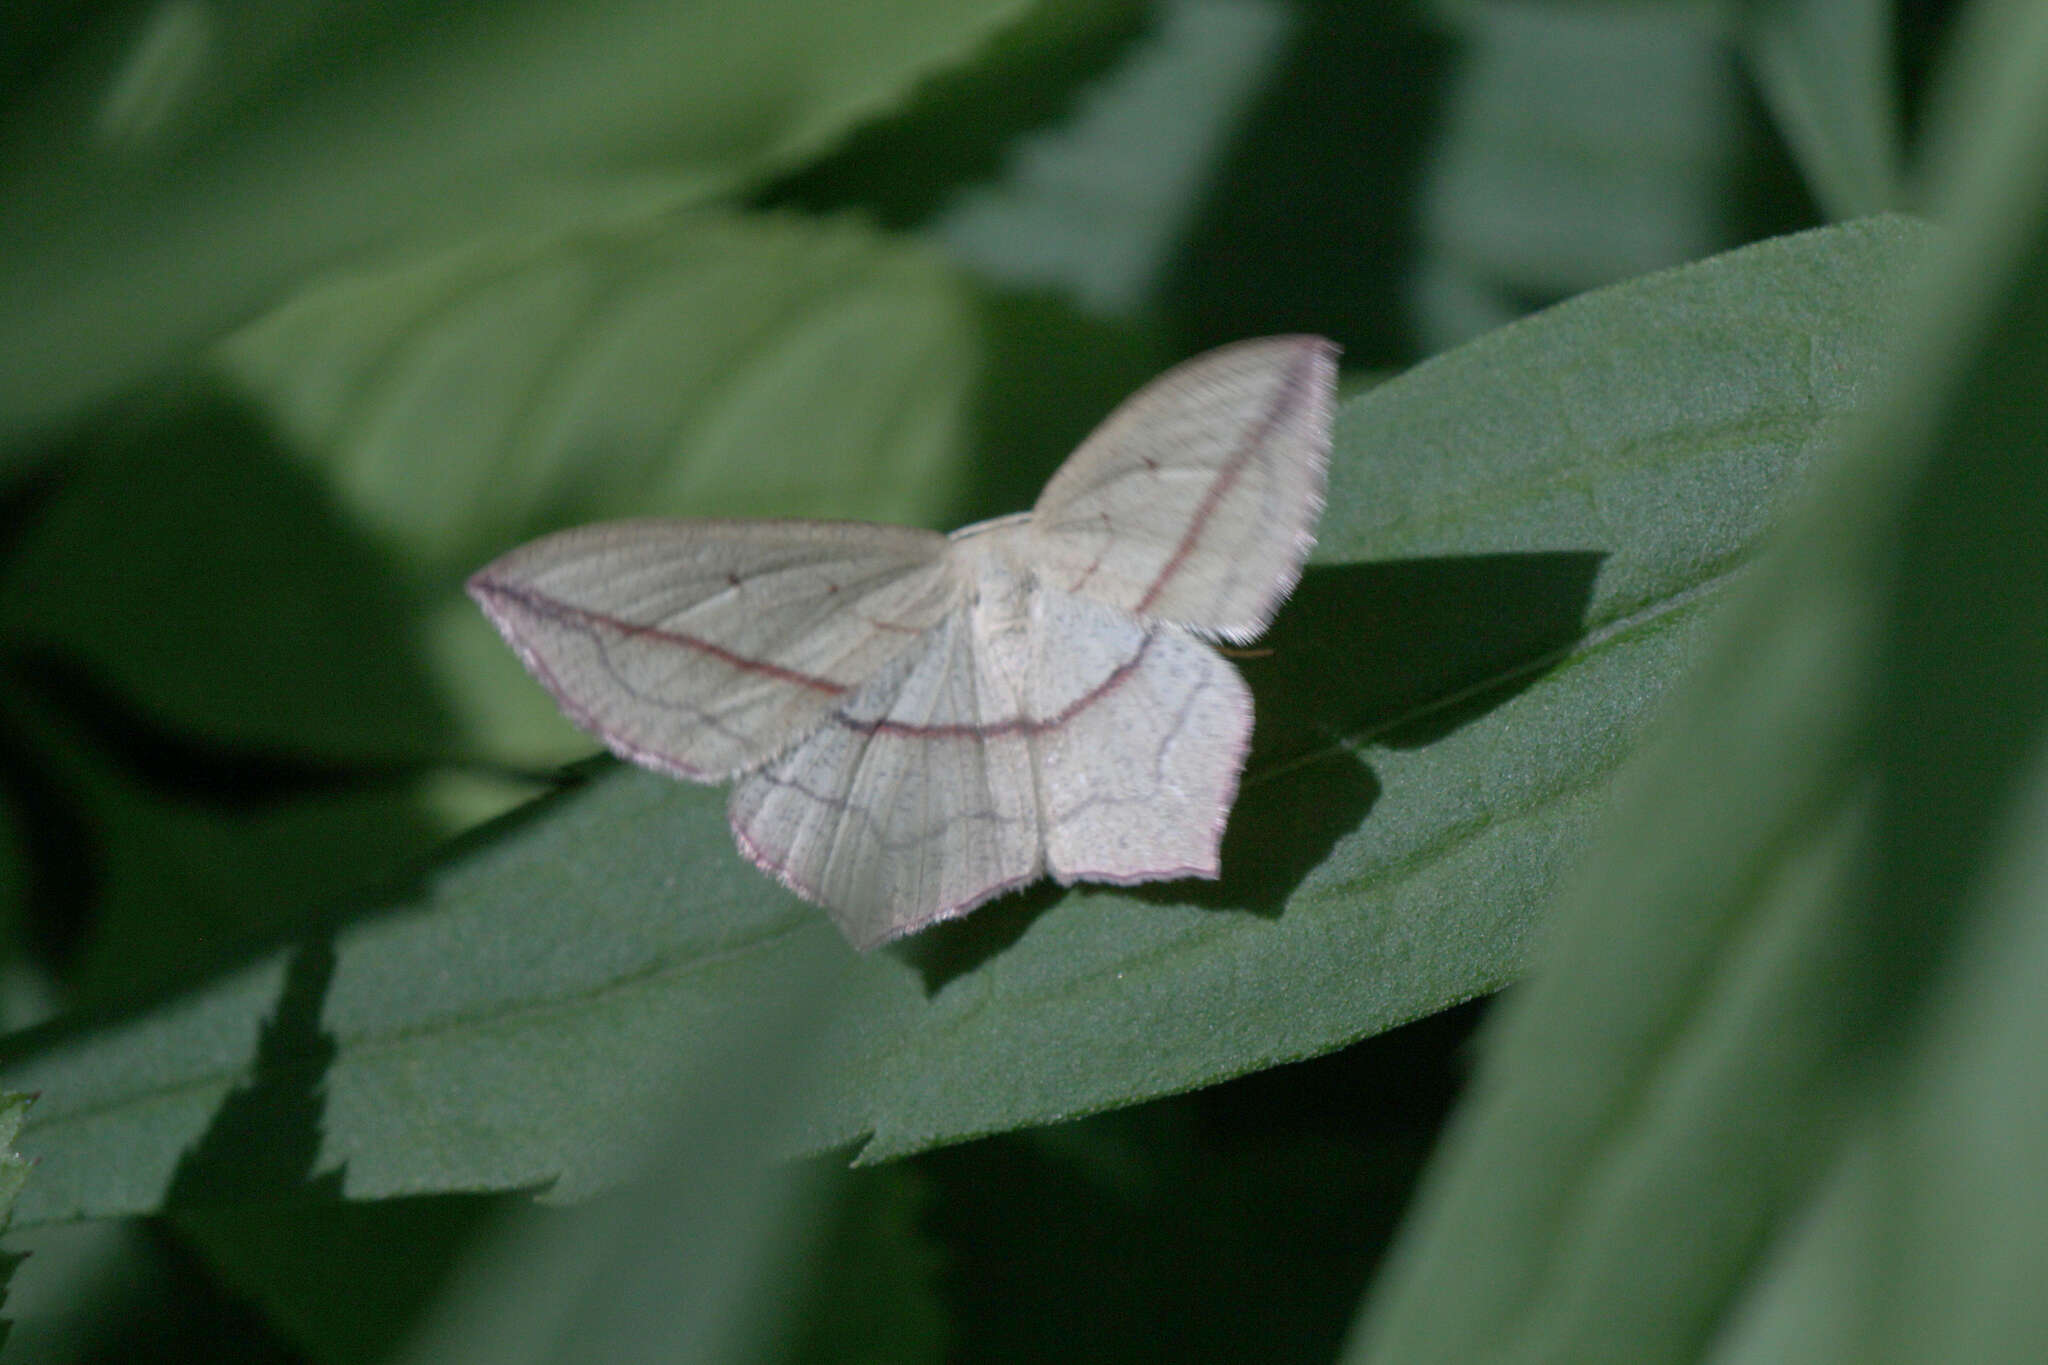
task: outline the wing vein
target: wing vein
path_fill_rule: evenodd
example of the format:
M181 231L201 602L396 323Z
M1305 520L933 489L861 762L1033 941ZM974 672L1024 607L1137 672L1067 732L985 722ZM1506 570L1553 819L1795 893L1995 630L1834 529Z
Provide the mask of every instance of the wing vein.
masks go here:
M833 696L844 694L848 689L845 685L765 660L748 657L703 638L660 627L633 622L615 615L573 605L541 593L528 591L503 582L487 582L481 585L486 591L512 601L538 615L572 627L597 627L618 632L623 636L653 640L694 650L742 671L751 672Z
M1005 737L1015 735L1030 737L1057 729L1113 692L1140 666L1157 637L1157 631L1148 631L1137 650L1098 684L1052 717L1036 718L1021 715L995 723L971 722L915 723L880 716L871 720L855 718L841 708L831 712L832 721L845 729L864 734L882 734L923 739L948 739Z
M1255 427L1224 462L1194 512L1187 529L1170 557L1134 608L1137 614L1146 614L1160 594L1188 560L1219 505L1288 413L1292 412L1313 377L1321 352L1305 351L1292 359L1285 377Z

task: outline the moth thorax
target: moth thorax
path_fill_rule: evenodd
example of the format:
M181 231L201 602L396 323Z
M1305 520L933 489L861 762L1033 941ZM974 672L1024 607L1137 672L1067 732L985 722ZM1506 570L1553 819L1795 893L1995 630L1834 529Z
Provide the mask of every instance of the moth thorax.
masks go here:
M988 661L999 674L1015 680L1026 677L1032 665L1032 615L1035 580L1030 571L994 546L992 552L976 556L971 605L973 635Z

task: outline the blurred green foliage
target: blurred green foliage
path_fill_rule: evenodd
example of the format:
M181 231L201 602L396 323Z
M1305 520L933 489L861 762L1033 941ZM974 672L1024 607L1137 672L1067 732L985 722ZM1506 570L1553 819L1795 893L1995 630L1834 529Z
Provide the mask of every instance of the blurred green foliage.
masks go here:
M2048 987L2048 10L2028 0L1437 0L1012 0L441 6L278 0L36 5L0 15L0 1027L5 1136L6 1288L15 1359L387 1360L2033 1361L2048 1357L2048 1083L2039 1046ZM1017 508L1112 402L1172 360L1229 338L1287 330L1334 336L1349 366L1318 556L1247 674L1260 707L1255 748L1216 884L1031 890L866 959L731 850L720 796L593 758L459 594L478 562L543 530L622 514L856 516L943 526Z

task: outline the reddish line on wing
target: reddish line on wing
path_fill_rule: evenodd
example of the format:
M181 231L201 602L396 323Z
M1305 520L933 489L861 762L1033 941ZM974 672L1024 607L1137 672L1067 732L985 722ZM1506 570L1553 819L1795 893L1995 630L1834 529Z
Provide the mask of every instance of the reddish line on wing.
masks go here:
M1236 483L1255 452L1263 446L1284 414L1293 411L1323 349L1321 345L1305 347L1289 372L1286 383L1258 426L1225 463L1194 513L1185 535L1133 611L1145 614L1167 584L1186 562L1221 500Z
M472 582L473 590L502 596L537 614L560 621L570 620L615 631L627 636L649 638L706 654L732 667L835 696L847 692L847 685L762 660L749 658L704 639L630 621L580 607L496 581L481 579Z
M1020 717L988 723L952 723L937 725L914 724L886 719L859 720L838 711L831 718L847 730L872 735L882 734L921 739L975 738L982 739L1020 735L1028 737L1057 729L1116 689L1140 664L1157 638L1156 633L1148 633L1136 652L1104 678L1103 682L1054 716L1040 719Z

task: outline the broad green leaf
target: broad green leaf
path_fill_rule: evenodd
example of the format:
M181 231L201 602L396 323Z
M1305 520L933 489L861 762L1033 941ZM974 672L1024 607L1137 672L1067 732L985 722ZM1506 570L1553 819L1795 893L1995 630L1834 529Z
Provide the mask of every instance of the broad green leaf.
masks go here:
M434 816L418 777L348 782L255 804L247 809L178 800L178 795L106 780L99 776L90 797L100 856L91 934L72 969L77 1001L125 998L204 969L252 941L274 943L281 932L295 931L338 900L358 901L366 890L413 865L453 827Z
M30 1164L13 1149L23 1121L33 1101L34 1096L0 1091L0 1232L10 1223L21 1190L28 1177Z
M2048 716L2048 340L2048 11L2015 5L1979 32L1999 35L1972 75L1989 78L1946 143L1958 239L1913 311L1918 322L1873 417L1854 424L1620 791L1613 819L1559 910L1544 966L1502 1014L1484 1068L1349 1358L1362 1361L1682 1361L1731 1331L1728 1359L2038 1360L2045 1339L2037 1294L2006 1288L2041 1232L2023 1221L2043 1206L2048 1134L2038 1108L2040 773Z
M1268 641L1275 655L1245 664L1260 706L1259 739L1216 884L1030 891L894 951L857 959L819 1096L786 1119L780 1143L802 1151L867 1139L866 1160L1133 1102L1325 1051L1501 985L1520 969L1538 908L1604 802L1606 781L1815 444L1859 406L1925 235L1905 220L1880 220L1786 239L1593 295L1503 331L1374 390L1344 408L1319 559ZM284 959L261 960L150 1009L12 1040L8 1073L47 1092L31 1136L44 1164L32 1193L38 1219L160 1208L188 1148L212 1141L211 1169L227 1173L251 1138L213 1140L225 1095L252 1084L317 1133L305 1176L331 1175L349 1197L545 1184L569 1198L614 1180L650 1096L699 1028L772 987L794 952L843 950L821 914L779 893L731 851L720 793L602 764L576 786L466 840L437 867ZM316 1067L249 1069L280 993L309 954L333 955L331 984L284 996Z
M0 437L52 421L179 360L322 270L403 244L442 243L503 225L581 222L623 185L651 212L741 188L819 151L860 119L899 101L923 74L961 59L1023 7L1019 0L918 0L823 7L775 0L746 8L636 0L565 6L530 1L452 12L441 6L356 6L308 0L291 6L152 6L111 10L97 42L77 44L74 63L9 102L13 118L0 132L0 322Z

